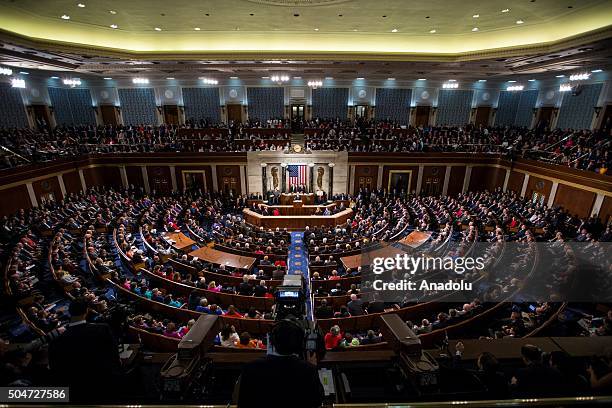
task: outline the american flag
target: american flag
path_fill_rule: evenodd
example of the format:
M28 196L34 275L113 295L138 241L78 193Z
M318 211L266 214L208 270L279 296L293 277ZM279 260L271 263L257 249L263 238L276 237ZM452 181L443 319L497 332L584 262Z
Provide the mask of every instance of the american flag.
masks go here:
M288 165L289 183L290 186L299 185L306 185L307 169L307 165Z

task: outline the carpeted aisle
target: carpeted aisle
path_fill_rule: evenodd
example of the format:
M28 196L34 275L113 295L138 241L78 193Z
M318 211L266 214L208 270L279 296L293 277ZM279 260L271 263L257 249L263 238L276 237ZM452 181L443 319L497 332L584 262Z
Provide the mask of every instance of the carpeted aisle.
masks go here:
M311 316L312 305L310 299L310 293L308 269L308 265L309 261L307 252L302 240L303 232L299 231L300 232L291 232L291 242L288 254L288 274L300 274L304 276L305 282L307 309L308 316Z

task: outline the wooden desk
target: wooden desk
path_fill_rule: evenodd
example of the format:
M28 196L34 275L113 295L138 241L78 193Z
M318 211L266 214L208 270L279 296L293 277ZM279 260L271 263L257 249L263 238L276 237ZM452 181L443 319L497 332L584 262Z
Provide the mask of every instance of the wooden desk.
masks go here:
M171 240L175 242L171 245L181 251L185 251L191 249L192 246L196 244L196 242L181 232L177 233L175 232L169 232L162 235L167 240Z
M261 226L265 228L286 228L289 230L304 230L306 226L314 227L317 226L325 226L329 227L344 224L346 220L352 217L353 213L353 209L346 209L336 214L328 216L303 215L285 216L264 216L248 209L244 209L243 214L246 222L257 226Z
M401 243L405 245L409 246L413 248L417 248L429 239L432 232L414 231L399 241Z
M230 267L250 270L255 262L256 258L232 254L207 247L202 247L189 253L189 255L214 264L230 266Z
M552 341L558 345L563 350L572 356L577 357L583 357L595 355L603 355L606 349L612 347L612 341L609 336L596 337L551 337Z
M280 193L280 205L291 205L295 201L297 196L299 195L300 199L304 205L313 205L315 201L315 195L312 193Z
M402 255L408 253L407 251L402 249L387 245L386 246L366 252L340 258L342 262L346 269L355 269L361 266L369 266L373 264L374 258L383 257L381 258L393 257L393 258L397 255Z

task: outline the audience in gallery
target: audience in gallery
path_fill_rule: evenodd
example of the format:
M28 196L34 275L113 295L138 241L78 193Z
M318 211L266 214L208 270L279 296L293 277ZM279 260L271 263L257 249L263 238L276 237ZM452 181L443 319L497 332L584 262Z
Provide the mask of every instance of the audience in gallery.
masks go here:
M257 229L247 225L238 213L240 207L236 198L188 193L171 197L145 195L142 191L133 189L122 191L89 190L86 194L72 195L63 202L44 202L39 208L21 211L2 220L3 239L14 243L10 266L10 285L19 296L34 295L35 303L27 313L29 320L44 333L35 340L37 345L51 341L64 330L68 319L65 303L58 302L38 280L45 280L44 253L48 247L54 278L63 283L68 299L86 299L90 311L88 320L105 322L109 313L121 300L95 284L89 270L81 265L82 258L89 258L96 269L130 282L129 290L147 297L147 291L154 289L146 279L138 276L121 276L116 265L111 236L96 229L118 229L117 243L126 250L131 261L141 260L162 278L196 287L220 286L203 277L179 271L161 261L161 256L141 250L140 240L145 241L158 252L202 270L210 270L225 276L245 276L239 270L208 264L173 252L160 233L187 226L198 233L202 240L257 251L257 242L282 250L290 241L286 231ZM347 225L332 229L310 227L303 235L309 254L324 260L332 268L331 276L358 276L362 271L345 271L337 261L337 257L349 249L362 248L379 241L390 240L406 226L436 232L434 247L446 236L468 243L476 238L493 242L501 238L520 242L558 240L596 241L610 239L610 229L604 229L598 220L573 217L560 209L551 209L540 203L521 199L514 193L489 192L468 193L455 197L406 197L402 192L364 191L349 199L356 214ZM495 362L495 356L480 356L478 365L491 396L510 395L532 396L537 383L548 391L548 380L540 379L539 372L561 381L583 377L584 389L609 389L611 366L607 358L598 359L587 371L568 367L562 356L547 357L527 349L525 355L525 370L512 371ZM125 320L133 327L178 340L187 334L193 322L130 313ZM37 378L31 374L40 357L28 351L4 352L4 342L0 352L7 380L36 384ZM348 350L385 341L376 327L363 331L342 331L338 326L325 336L326 347L335 350ZM479 305L475 299L474 305L446 305L445 311L436 313L416 329L425 333L477 312ZM267 338L225 327L216 339L219 346L265 350ZM161 301L195 310L213 309L206 299L195 295L183 299L158 289ZM231 288L222 284L220 290L232 290L246 296L256 296L257 290L270 297L265 281L253 281L258 272ZM608 335L612 317L610 313L606 316L590 318L594 335ZM237 310L231 305L217 305L227 310L227 314L240 318L260 318L264 315L255 310ZM513 310L508 323L499 329L508 335L520 335L520 321ZM345 306L340 314L345 317L371 312L371 302L366 305ZM490 225L495 229L489 233L468 229L460 231L442 225ZM359 300L360 286L356 284L345 291L351 302ZM539 319L546 319L546 306L542 303ZM452 364L462 366L466 365L457 354ZM143 227L141 238L134 226ZM568 261L560 256L558 267ZM537 227L544 228L540 234L532 232ZM48 238L42 238L47 231L54 233ZM504 284L516 285L508 278ZM325 271L318 275L325 279Z
M513 127L488 127L469 125L462 126L402 127L395 123L385 121L359 120L355 122L336 120L315 119L305 122L306 146L307 150L340 150L354 152L459 152L501 154L511 157L519 156L603 174L607 174L612 158L610 151L610 126L597 131L564 129L551 129L541 126L532 129ZM2 166L9 167L73 157L85 154L95 154L163 151L174 152L237 152L267 150L288 150L290 143L290 131L287 120L271 120L262 127L260 121L255 120L242 124L211 124L205 121L197 122L206 128L198 127L190 120L185 126L170 125L96 126L92 125L70 126L60 126L52 130L44 126L36 130L26 129L10 129L0 130L0 143L19 156L3 152ZM179 136L181 129L190 129L197 134L196 139ZM257 130L267 128L280 129L277 133L258 135Z

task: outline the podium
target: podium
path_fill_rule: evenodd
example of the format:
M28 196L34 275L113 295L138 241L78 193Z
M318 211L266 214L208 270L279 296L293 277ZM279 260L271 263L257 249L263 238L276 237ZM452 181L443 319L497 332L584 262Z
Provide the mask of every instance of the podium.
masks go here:
M299 201L302 201L304 205L314 205L315 197L314 193L282 193L280 196L280 205L292 205L295 200L299 197Z

